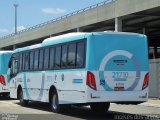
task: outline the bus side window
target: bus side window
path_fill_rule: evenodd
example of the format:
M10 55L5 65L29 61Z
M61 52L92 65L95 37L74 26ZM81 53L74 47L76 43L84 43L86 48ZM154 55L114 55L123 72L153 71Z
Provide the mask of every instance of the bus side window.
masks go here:
M76 67L83 67L84 65L84 51L85 47L84 42L81 42L77 43L77 49L76 62Z
M63 45L62 47L62 51L61 64L62 69L63 68L67 67L67 53L68 45Z
M69 45L68 54L68 64L67 62L68 67L75 67L76 57L76 43L73 43Z
M16 57L17 56L12 56L11 63L11 77L17 76L16 75L18 72L18 61Z
M30 68L29 66L30 70L33 70L34 60L33 62L34 58L34 51L31 51L30 54L30 61L29 59L30 64L29 62Z
M54 57L55 59L54 55L55 57L55 52L54 48L50 48L50 57L49 64L49 68L52 69L54 68Z
M44 56L43 52L44 54L43 49L41 49L39 55L39 70L42 70L43 68L43 57Z
M20 55L19 60L19 70L21 73L23 65L23 64L22 60L23 62L23 56L21 52L20 54L19 57Z
M23 61L22 59L23 63L22 61L23 66L22 67L22 71L26 70L25 69L25 53L23 53Z
M56 49L55 54L55 68L60 68L60 64L61 52L61 46L60 46L56 47L55 51Z
M18 70L18 68L17 70L18 64L16 63L18 63L16 59L14 59L13 62L13 74L17 74Z
M29 53L26 53L25 56L25 69L26 71L29 70Z
M44 69L48 69L49 65L49 48L45 48L44 53Z
M37 70L38 69L39 61L39 50L36 50L34 56L34 70Z

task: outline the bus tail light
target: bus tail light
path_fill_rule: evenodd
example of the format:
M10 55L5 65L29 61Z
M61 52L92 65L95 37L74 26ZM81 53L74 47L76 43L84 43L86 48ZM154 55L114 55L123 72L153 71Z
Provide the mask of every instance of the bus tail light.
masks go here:
M149 82L149 72L145 75L143 84L142 89L143 91L147 86L148 88Z
M2 75L0 75L0 82L1 84L6 85L5 81L5 77Z
M88 71L87 74L87 79L86 84L91 88L95 90L97 90L96 85L95 77L93 73Z

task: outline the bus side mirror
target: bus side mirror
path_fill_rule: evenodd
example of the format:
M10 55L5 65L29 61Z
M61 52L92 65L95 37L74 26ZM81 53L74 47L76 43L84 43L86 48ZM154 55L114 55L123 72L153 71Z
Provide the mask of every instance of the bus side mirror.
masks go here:
M7 75L8 75L12 74L10 73L11 71L10 67L9 69L8 67Z
M11 68L11 59L8 64L8 68Z

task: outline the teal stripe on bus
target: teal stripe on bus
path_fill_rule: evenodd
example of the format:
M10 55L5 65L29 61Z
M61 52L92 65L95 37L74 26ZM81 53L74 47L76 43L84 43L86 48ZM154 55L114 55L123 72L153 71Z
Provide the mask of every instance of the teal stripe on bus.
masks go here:
M83 83L83 79L74 79L73 78L72 83Z

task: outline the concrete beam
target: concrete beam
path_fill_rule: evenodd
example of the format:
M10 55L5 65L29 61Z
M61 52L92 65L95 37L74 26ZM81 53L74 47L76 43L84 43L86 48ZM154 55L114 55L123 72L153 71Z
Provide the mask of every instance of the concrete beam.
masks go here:
M160 7L160 0L116 0L115 3L115 16L118 17L128 15L130 14L139 12L153 8Z
M82 32L82 29L78 27L76 30L78 31L76 32Z
M138 23L147 22L154 21L152 20L157 20L158 19L159 21L160 17L158 16L152 16L148 17L149 16L141 18L140 18L132 20L129 21L124 24L126 25L130 25Z
M13 45L13 49L14 51L17 47L17 45Z
M122 32L122 19L120 17L116 17L115 20L115 31L118 32Z
M142 29L142 33L145 34L146 34L146 28L144 26Z
M104 27L93 30L93 32L103 31L107 31L115 29L114 28L114 26L107 26L105 27Z
M4 38L0 40L0 48L6 47L9 46L16 44L33 41L41 38L48 37L51 35L60 33L78 28L80 28L91 25L97 23L110 20L115 18L118 20L116 20L117 24L115 25L117 31L123 31L120 29L122 29L120 20L116 18L122 18L124 16L139 12L153 8L160 7L160 0L140 0L142 1L136 0L114 0L113 2L101 6L86 10L86 11L75 14L51 23L46 24L42 26L33 29L27 30L29 31L22 32L14 36L8 37L9 38Z

